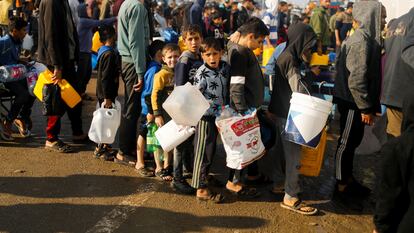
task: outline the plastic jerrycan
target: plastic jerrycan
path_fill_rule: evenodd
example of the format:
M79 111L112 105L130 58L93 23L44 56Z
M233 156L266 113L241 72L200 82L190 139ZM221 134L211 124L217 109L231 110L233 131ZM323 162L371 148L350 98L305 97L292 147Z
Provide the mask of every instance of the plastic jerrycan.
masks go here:
M97 143L104 143L111 144L115 141L115 137L120 124L121 108L121 104L116 100L114 105L112 109L108 109L103 107L103 103L98 109L94 111L90 129L88 133L89 138L93 141Z
M64 79L62 79L58 84L61 89L61 96L65 103L71 108L75 107L77 104L81 102L81 98L80 96L72 86ZM34 89L34 94L41 102L43 97L42 92L44 84L48 84L52 83L52 78L53 74L50 70L46 69L46 70L39 74L38 80Z
M186 85L175 87L173 91L167 99L162 105L165 110L178 125L189 126L196 126L199 121L204 114L210 106L209 102L205 98L200 91L189 83L184 84Z

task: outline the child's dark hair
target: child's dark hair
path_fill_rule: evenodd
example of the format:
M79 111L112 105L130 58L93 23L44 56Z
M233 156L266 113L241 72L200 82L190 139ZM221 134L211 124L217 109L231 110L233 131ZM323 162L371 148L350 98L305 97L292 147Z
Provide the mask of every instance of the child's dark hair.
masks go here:
M201 38L202 36L202 31L199 25L194 24L191 24L184 26L182 30L182 35L183 39L187 39L185 38L189 35L188 34L192 35L193 34L199 34Z
M108 40L115 37L116 35L116 33L114 28L115 27L107 25L109 26L103 26L99 27L99 31L98 29L99 35L99 39L101 43L105 43Z
M257 38L261 36L263 36L264 37L269 35L270 34L269 30L265 24L264 25L263 21L256 17L251 17L250 19L237 30L238 31L240 32L241 36L245 36L251 33L253 33L256 39Z
M222 14L218 11L216 12L211 15L211 19L214 20L220 18L222 18Z
M180 47L176 44L172 43L168 43L170 44L166 44L163 48L162 51L162 55L165 56L167 52L174 51L178 51L180 54L181 50L180 52Z
M199 49L201 53L205 53L208 49L212 48L218 51L222 51L223 50L222 45L220 41L212 37L210 37L205 39L204 39L200 46L200 49Z
M154 40L148 48L149 55L151 59L154 59L156 54L158 51L162 51L163 47L167 44L163 41L159 40Z
M23 18L17 17L16 18L15 16L10 18L8 27L10 32L14 29L16 30L20 30L26 27L27 27L28 23Z

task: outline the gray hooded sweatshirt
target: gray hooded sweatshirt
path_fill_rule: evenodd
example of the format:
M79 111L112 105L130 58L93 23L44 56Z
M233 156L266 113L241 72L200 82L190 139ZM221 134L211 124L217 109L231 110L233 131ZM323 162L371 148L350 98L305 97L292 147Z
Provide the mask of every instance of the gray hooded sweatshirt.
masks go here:
M381 70L381 14L382 6L380 2L374 1L362 1L354 4L354 12L353 10L354 19L359 22L359 28L343 43L337 59L337 76L335 82L335 101L338 103L347 104L352 109L358 109L364 113L374 113L380 111L380 104L379 100L380 96Z

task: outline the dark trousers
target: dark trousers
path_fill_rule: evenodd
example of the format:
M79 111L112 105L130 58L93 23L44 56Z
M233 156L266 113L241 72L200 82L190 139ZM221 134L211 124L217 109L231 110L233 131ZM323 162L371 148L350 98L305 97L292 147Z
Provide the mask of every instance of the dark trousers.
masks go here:
M197 126L197 129L195 135L194 158L193 174L192 183L192 187L197 188L207 188L207 176L209 172L214 156L216 152L216 144L218 133L217 128L215 124L215 117L212 117L208 119L201 119Z
M136 72L135 67L133 63L128 63L122 62L122 74L121 74L124 84L125 94L125 98L124 105L122 109L121 123L119 129L119 146L120 148L119 153L122 155L126 155L131 156L136 154L137 144L137 129L140 122L138 121L141 111L141 92L135 92L133 86L138 83L138 76Z
M353 162L355 150L360 144L362 140L364 133L364 129L365 125L362 123L361 112L358 110L351 109L346 105L338 103L338 110L340 114L340 137L338 140L338 144L336 152L335 157L336 179L340 181L346 182L352 177L353 169Z
M87 85L90 80L92 71L91 57L91 53L80 52L79 56L79 60L78 71L77 69L80 84L79 85L79 93L82 94L86 92Z
M182 180L183 178L183 164L187 170L187 171L191 171L192 170L192 166L189 161L192 161L194 146L193 148L193 143L194 137L191 137L185 141L174 149L173 164L173 171L174 179L178 181Z
M21 118L25 121L29 120L31 112L31 109L34 103L35 99L36 98L29 94L26 80L24 79L25 80L21 80L14 82L12 82L4 83L5 87L10 90L13 95L15 95L15 99L12 105L9 113L7 117L7 121L12 121L18 117L20 115Z
M70 106L65 105L65 109L68 115L68 117L71 123L72 133L74 135L83 135L82 122L81 116L82 114L82 101L73 108L68 107ZM48 116L47 120L47 124L46 131L48 141L53 142L59 139L58 137L60 133L61 127L61 116ZM79 81L75 69L74 62L69 62L71 63L63 67L62 72L62 78L68 81L79 94ZM53 66L48 68L53 72Z

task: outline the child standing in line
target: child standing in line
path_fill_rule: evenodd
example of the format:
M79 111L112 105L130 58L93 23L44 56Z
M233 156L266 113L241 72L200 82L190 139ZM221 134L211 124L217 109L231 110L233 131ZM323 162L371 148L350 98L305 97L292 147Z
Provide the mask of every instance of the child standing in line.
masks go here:
M264 103L264 78L260 66L256 57L252 51L261 47L266 36L269 36L269 31L265 24L259 18L253 17L238 29L240 36L237 43L229 42L228 47L228 54L231 67L230 92L230 98L231 106L238 112L243 114L252 107L259 111ZM231 169L226 187L230 191L238 195L252 198L258 196L257 192L254 188L246 189L241 182L241 171ZM246 181L261 181L266 182L259 173L256 161L248 166L248 172Z
M211 20L209 26L208 26L206 31L207 37L212 37L220 41L222 48L224 48L225 42L224 28L222 16L220 12L215 12L215 13L211 15Z
M155 75L154 79L153 88L151 95L151 103L153 111L155 118L155 122L158 127L162 127L164 123L169 121L172 118L163 110L162 105L174 89L174 68L178 61L180 54L180 49L178 45L174 44L167 44L162 50L162 59L164 64L159 72ZM172 171L172 167L170 165L171 155L168 153L164 154L164 164L161 164L160 157L163 150L159 149L154 153L154 157L156 165L155 175L159 177L165 181L173 181Z
M138 139L137 144L137 163L135 164L135 168L141 177L150 177L154 176L154 172L146 167L145 166L144 158L144 154L146 143L146 139L148 131L147 124L154 121L154 118L151 103L151 95L153 87L153 82L155 74L160 71L161 67L162 59L162 50L165 45L164 41L158 40L154 40L151 44L148 49L151 60L148 65L147 71L144 76L144 87L143 91L141 95L141 105L142 107L140 119L140 126Z
M96 92L99 105L103 103L105 108L111 108L118 94L119 81L120 69L120 58L119 53L115 50L116 36L114 27L110 26L104 26L99 29L100 40L104 45L98 50L97 77L97 83ZM110 145L106 144L98 144L94 152L95 158L101 158L107 161L113 161L115 156L117 152L113 150Z
M211 201L215 203L220 203L223 199L222 195L211 192L207 186L207 177L214 156L216 151L216 144L218 133L215 123L215 119L222 107L228 104L228 87L230 67L226 62L220 60L223 53L221 42L214 38L207 38L201 45L200 50L204 63L197 71L194 80L194 86L196 86L210 103L210 107L199 122L197 126L195 137L194 163L193 172L192 187L197 189L196 196L198 200L205 201Z
M198 68L203 64L200 57L199 52L200 45L202 41L202 33L201 28L197 25L188 25L182 30L182 34L187 50L182 53L175 68L174 81L176 86L184 85L188 82L193 83L195 74ZM186 194L190 194L194 193L194 190L183 177L183 163L187 169L190 170L192 165L191 163L193 151L193 137L190 138L174 149L174 179L171 186L177 191Z

